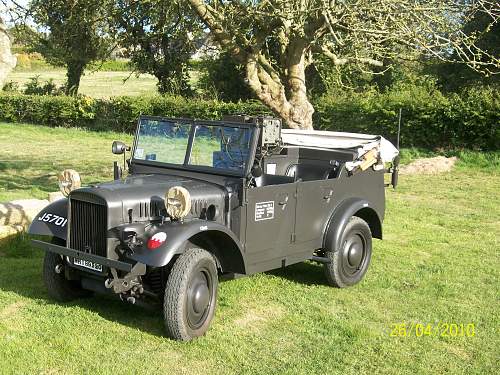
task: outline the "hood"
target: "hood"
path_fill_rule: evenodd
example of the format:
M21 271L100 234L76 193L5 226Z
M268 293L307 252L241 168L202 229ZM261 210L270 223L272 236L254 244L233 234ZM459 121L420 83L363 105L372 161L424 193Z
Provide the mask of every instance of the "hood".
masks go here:
M133 222L146 221L159 218L166 215L164 196L169 189L174 186L182 186L190 192L192 207L188 217L202 217L210 205L215 206L216 212L220 213L225 211L223 206L225 201L226 193L224 188L215 184L179 176L151 174L130 175L124 179L95 185L91 187L79 189L71 193L70 198L87 200L89 194L100 198L105 201L108 208L108 219L111 226L129 222L131 216Z

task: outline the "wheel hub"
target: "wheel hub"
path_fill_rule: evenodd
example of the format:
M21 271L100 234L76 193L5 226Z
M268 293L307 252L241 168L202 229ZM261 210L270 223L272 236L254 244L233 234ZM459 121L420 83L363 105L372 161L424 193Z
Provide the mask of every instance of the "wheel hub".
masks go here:
M204 311L207 307L209 302L210 297L209 294L209 290L206 284L199 284L194 288L193 295L193 309L196 313L200 313Z
M360 265L362 258L363 249L361 243L360 245L357 241L353 243L352 242L350 247L348 250L347 259L351 267L357 267Z
M342 267L347 275L353 275L357 273L362 267L364 261L365 255L365 245L364 241L360 235L356 233L352 233L344 242L343 255L343 265Z
M208 314L211 302L211 282L208 275L201 270L195 274L191 280L188 292L188 298L187 302L188 306L187 313L187 318L190 326L195 329L201 326L204 322Z

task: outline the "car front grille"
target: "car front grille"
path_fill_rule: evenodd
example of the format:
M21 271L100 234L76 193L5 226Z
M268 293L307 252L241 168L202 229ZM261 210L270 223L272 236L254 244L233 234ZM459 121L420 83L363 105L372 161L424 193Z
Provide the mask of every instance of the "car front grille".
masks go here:
M76 198L71 197L70 202L70 242L69 240L70 248L87 253L107 257L107 207L104 201L97 197L94 197L89 195L89 197L84 196Z

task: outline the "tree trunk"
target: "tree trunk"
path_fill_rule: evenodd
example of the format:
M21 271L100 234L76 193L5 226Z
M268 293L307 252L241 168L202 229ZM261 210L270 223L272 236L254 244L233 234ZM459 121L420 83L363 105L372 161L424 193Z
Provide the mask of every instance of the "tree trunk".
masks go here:
M292 128L299 128L305 130L313 130L313 117L314 109L307 96L307 91L305 73L306 66L305 59L305 51L303 45L291 45L288 57L287 78L288 80L287 85L288 85L290 109L288 115L283 117L287 125Z
M85 69L86 63L79 61L76 61L67 63L67 77L66 94L69 95L75 96L78 94L81 78Z
M11 70L15 67L16 63L16 59L11 52L11 48L10 39L3 21L0 16L0 90L1 90L6 79Z
M308 130L313 130L313 122L312 118L314 109L307 96L305 77L305 52L303 47L297 46L290 51L287 66L286 82L281 82L280 78L267 67L265 63L259 61L259 57L254 55L246 62L246 70L248 82L251 89L261 101L273 111L277 115L281 117L289 128Z

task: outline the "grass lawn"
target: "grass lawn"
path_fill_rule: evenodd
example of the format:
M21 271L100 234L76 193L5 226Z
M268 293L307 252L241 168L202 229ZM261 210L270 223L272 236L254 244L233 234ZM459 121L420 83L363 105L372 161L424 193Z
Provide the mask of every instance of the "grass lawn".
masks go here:
M133 96L147 94L157 94L156 85L157 81L155 77L147 74L142 74L138 77L134 74L131 75L130 72L119 72L99 71L95 72L89 71L82 78L79 93L98 98L108 98L114 96L122 96L120 95ZM40 81L45 81L52 78L58 86L63 84L66 79L65 70L49 68L45 70L29 71L17 70L13 72L8 76L7 81L13 81L19 84L22 89L24 86L32 77L39 76ZM129 79L124 82L128 77Z
M454 172L433 176L401 176L398 190L387 189L387 211L383 241L375 241L371 266L363 282L355 287L340 290L326 286L321 267L312 263L299 264L286 269L221 283L216 317L207 335L190 343L178 343L163 337L161 313L124 304L101 296L61 305L49 300L41 279L42 252L31 248L26 238L20 237L0 246L0 373L79 373L294 374L420 374L439 373L462 374L496 374L500 355L499 260L500 207L498 203L500 180L500 155L463 152ZM73 167L82 172L84 184L111 178L113 156L110 151L112 139L130 140L130 136L20 125L0 124L0 200L32 196L43 197L46 191L56 190L55 173L65 167ZM444 323L474 324L474 337L440 336ZM413 327L410 336L391 337L394 325L402 323ZM417 322L438 329L418 338L414 332ZM403 157L406 161L418 153L407 151Z

